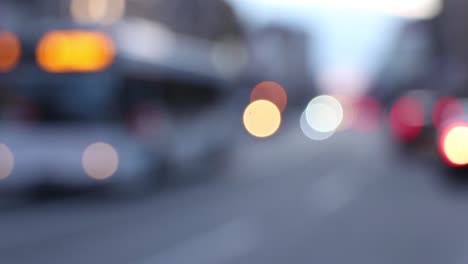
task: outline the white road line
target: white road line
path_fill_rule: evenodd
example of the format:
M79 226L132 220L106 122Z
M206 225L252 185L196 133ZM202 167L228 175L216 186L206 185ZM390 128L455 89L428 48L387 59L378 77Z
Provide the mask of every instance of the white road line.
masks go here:
M241 218L229 222L208 232L196 237L190 239L176 246L152 256L141 262L143 264L178 264L182 263L199 264L215 264L225 262L234 258L240 257L249 253L258 245L258 238L254 229L251 221L247 219Z

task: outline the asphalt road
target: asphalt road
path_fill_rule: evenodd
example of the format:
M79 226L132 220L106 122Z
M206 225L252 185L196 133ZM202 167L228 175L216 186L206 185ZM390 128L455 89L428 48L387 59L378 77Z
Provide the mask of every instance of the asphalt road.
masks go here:
M303 136L296 123L285 125L278 135L271 139L257 140L244 136L239 145L233 152L231 162L212 180L190 185L169 187L158 193L132 199L117 199L103 195L85 195L28 202L3 201L0 211L0 263L68 264L81 263L139 263L143 264L160 263L166 264L179 263L201 264L222 263L308 263L343 263L376 264L429 263L460 264L468 261L468 188L455 188L445 180L446 174L432 155L402 156L391 150L384 135L378 132L366 135L343 131L325 142L313 142Z

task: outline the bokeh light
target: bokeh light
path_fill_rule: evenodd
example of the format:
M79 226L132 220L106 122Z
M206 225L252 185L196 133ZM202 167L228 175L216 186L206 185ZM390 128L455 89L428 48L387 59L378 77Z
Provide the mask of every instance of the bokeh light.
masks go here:
M370 78L368 74L357 68L352 66L340 65L342 66L331 67L321 72L318 76L317 82L321 93L330 94L337 94L343 96L356 98L357 97L362 96L371 88L370 82Z
M389 123L392 134L397 140L404 142L409 142L414 140L418 138L421 133L425 118L424 115L424 108L422 103L417 98L408 96L404 96L399 98L394 104L391 109L389 117Z
M441 135L439 146L440 152L445 160L449 165L456 166L463 166L468 165L468 125L459 123L452 125L445 130Z
M371 97L361 97L354 102L354 108L355 114L352 127L356 131L365 133L368 132L372 132L378 129L383 116L383 108L381 104L375 99Z
M13 170L14 166L14 158L13 154L7 145L3 144L0 144L0 180L6 178L10 175Z
M117 152L115 148L111 145L106 143L99 142L90 145L86 148L83 154L82 159L82 165L84 170L88 176L94 179L99 180L103 180L108 178L114 175L118 169L119 163L119 157Z
M308 105L305 111L307 121L310 127L316 131L325 133L333 131L337 129L340 125L343 119L344 114L342 105L337 99L331 96L327 95L320 95L322 96L315 97Z
M18 38L14 33L10 32L0 31L0 72L7 72L12 70L17 64L20 58L21 54L21 46L20 42Z
M100 32L94 31L66 30L68 31L52 31L47 33L39 42L36 53L37 62L43 70L54 73L75 72L93 72L103 70L112 64L115 56L115 50L113 42L106 34Z
M305 111L304 111L301 116L300 121L300 127L305 136L306 136L310 139L317 141L319 141L327 139L331 137L335 132L335 130L327 132L320 132L316 130L315 130L308 124Z
M343 117L341 122L338 128L337 127L337 131L343 131L348 129L352 127L355 118L356 112L355 114L354 103L355 98L351 96L337 95L332 96L339 101L343 110Z
M457 98L451 97L443 97L438 100L434 106L432 115L433 121L434 126L438 129L442 129L447 122L453 122L455 118L462 117L464 113L463 105L461 103Z
M266 100L271 102L275 104L282 113L287 105L287 94L284 88L279 84L275 82L269 81L258 83L252 91L250 97L250 101L253 102L259 100Z
M269 101L265 100L260 100L252 102L248 105L244 112L243 116L243 120L244 126L248 132L252 135L256 137L263 138L271 136L277 132L281 124L281 114L279 110L276 105Z
M158 22L145 19L140 19L132 17L124 20L115 28L113 36L114 40L119 46L119 51L122 56L126 57L130 57L136 60L151 63L164 61L172 56L176 50L176 37L174 33L168 26Z
M70 11L71 15L76 22L83 23L92 23L107 24L111 24L116 22L122 18L125 12L126 6L126 0L72 0L70 6Z

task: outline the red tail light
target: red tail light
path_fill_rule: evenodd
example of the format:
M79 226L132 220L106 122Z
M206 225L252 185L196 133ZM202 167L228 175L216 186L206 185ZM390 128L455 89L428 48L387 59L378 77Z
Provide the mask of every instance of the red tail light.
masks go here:
M441 134L439 140L439 152L446 163L451 166L456 167L468 166L468 125L465 123L455 123L447 126Z
M404 142L409 142L413 141L419 137L421 133L424 122L424 108L421 102L417 99L413 97L406 96L398 99L392 108L390 114L389 118L390 124L390 128L393 136L398 140Z

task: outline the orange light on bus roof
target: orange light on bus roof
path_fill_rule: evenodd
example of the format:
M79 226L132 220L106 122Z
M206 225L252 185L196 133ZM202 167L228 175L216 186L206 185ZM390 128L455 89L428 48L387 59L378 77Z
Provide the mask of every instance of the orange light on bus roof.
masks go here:
M37 46L36 55L37 62L42 69L48 72L57 73L84 72L94 72L103 70L110 66L113 62L115 57L115 50L113 42L105 33L94 31L66 30L64 31L51 31L44 35Z
M20 42L18 38L14 33L5 31L0 31L0 72L7 72L12 70L17 64L21 55L21 46Z

